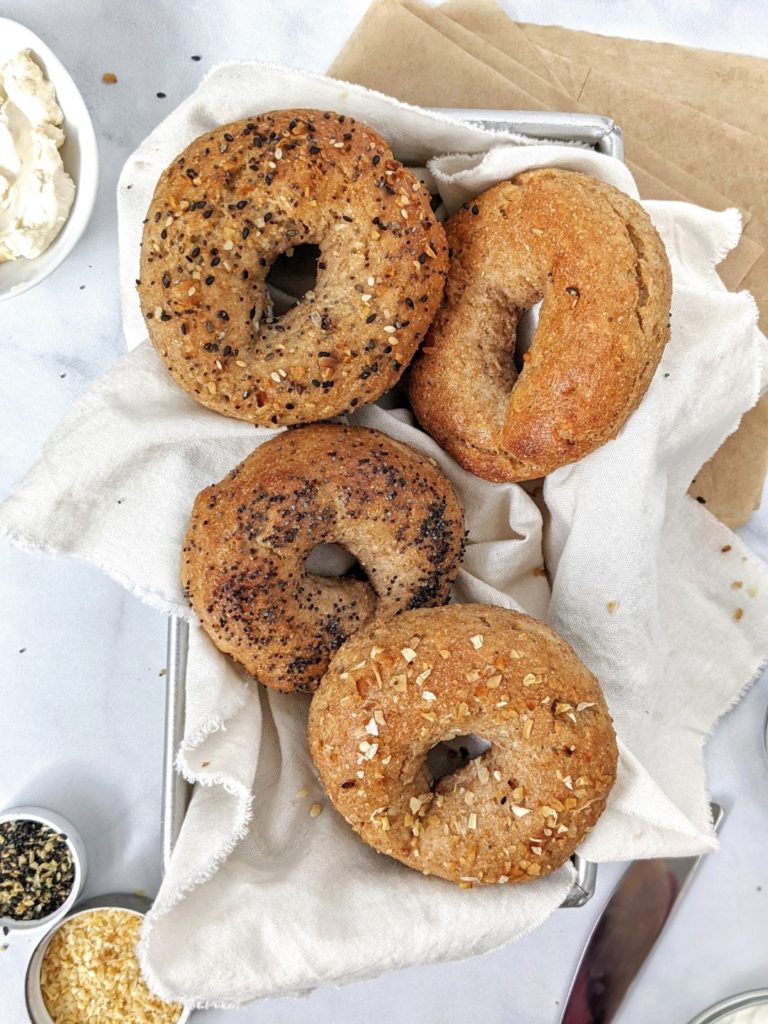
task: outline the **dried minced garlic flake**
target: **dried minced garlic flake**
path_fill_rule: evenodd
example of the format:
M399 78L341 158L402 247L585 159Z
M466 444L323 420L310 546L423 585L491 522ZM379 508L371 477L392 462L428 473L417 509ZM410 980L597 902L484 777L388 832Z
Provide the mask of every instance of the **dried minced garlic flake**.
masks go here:
M176 1024L182 1012L182 1006L164 1002L150 992L141 976L136 950L141 922L140 916L123 909L104 908L94 910L65 921L54 934L43 958L40 975L41 990L48 1013L56 1024L65 1024L89 1020L107 1024Z

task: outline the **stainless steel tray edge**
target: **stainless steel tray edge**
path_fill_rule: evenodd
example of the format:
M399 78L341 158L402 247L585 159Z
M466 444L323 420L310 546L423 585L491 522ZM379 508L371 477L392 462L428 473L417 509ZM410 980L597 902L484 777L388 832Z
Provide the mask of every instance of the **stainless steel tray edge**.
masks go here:
M191 798L191 786L175 769L175 758L184 735L185 680L188 642L188 627L185 621L177 617L170 617L167 634L167 666L162 810L161 823L162 869L165 874ZM523 134L543 141L580 143L621 160L624 152L621 130L610 118L598 115L533 111L515 111L439 108L438 112L485 127ZM575 854L572 859L576 874L572 888L562 904L563 908L581 907L591 899L595 891L597 866Z

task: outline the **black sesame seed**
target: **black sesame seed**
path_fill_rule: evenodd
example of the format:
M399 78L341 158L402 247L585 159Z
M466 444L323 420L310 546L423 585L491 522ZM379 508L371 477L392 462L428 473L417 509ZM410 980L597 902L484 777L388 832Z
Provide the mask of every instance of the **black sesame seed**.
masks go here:
M219 310L217 314L218 318L225 321L229 321L229 314L224 310Z
M166 94L163 92L157 92L156 94L157 98L162 98L160 99L166 98Z
M265 174L265 182L267 185L271 185L272 183L273 178L271 174L267 174L266 176ZM265 219L266 221L266 216Z
M200 248L196 245L191 251L190 256L195 257L199 256L200 252Z
M208 275L205 279L205 284L210 286L214 283L215 279L214 275Z
M218 266L221 262L221 261L220 257L216 256L214 256L211 261L211 266L214 267Z
M163 287L168 288L170 285L170 274L166 271L162 276L162 283Z
M309 153L312 155L316 155L321 152L321 147L320 147L316 145L311 145L309 148Z
M250 229L246 226L242 231L242 237L244 240L247 239L250 233Z
M225 345L222 351L223 356L230 356L233 354L233 350L231 346L227 345Z
M238 209L244 209L248 204L248 200L241 200L236 204Z
M426 253L421 253L418 257L418 262L423 265L426 261L427 257Z
M471 212L474 216L479 214L479 208L477 204L473 204L471 208Z
M408 297L406 297L404 301L407 306L411 309L415 309L415 305L412 299Z
M380 163L381 158L377 153L372 159L372 163L375 167L376 166Z
M202 215L204 219L209 219L212 215L214 210L210 209L206 209L208 210L204 210Z
M264 214L264 218L265 223L269 223L273 218L273 214L270 212L268 212Z
M366 323L368 324L373 323L376 319L376 314L374 313L369 315L366 319Z
M202 59L200 55L192 55L190 60L198 62Z

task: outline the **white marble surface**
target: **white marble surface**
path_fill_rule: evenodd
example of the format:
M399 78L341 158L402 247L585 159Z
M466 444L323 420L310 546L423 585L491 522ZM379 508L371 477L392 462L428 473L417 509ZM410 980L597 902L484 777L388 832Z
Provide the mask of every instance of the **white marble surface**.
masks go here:
M0 306L0 495L5 495L33 462L45 438L74 399L124 352L118 305L115 186L122 161L172 106L188 94L211 64L230 57L257 57L323 70L366 8L365 0L270 2L266 0L108 3L103 0L4 0L2 14L27 24L49 44L73 74L94 116L101 153L102 176L97 207L86 235L65 264L38 289ZM91 863L87 893L142 889L152 894L159 882L159 841L165 629L164 620L87 566L22 553L3 542L0 546L0 809L22 802L46 804L70 816L87 842ZM764 676L718 728L707 749L712 791L729 808L719 855L708 859L619 1018L622 1024L687 1020L704 1006L732 992L768 983L768 865L764 854L768 841L768 768L762 748L762 721L768 697L768 676ZM274 1000L237 1011L209 1011L195 1016L203 1024L365 1020L369 1024L403 1018L456 1023L475 1016L495 1024L554 1024L585 936L622 868L602 867L596 897L586 909L557 912L542 928L516 944L471 962L406 970L339 990L325 988L302 1000ZM554 0L545 9L535 0L515 0L505 5L520 20L557 21L576 28L768 55L768 10L760 0L690 2L671 12L665 2ZM27 1019L20 1000L24 947L12 935L0 959L1 1024L21 1024ZM768 500L744 536L768 558ZM118 85L101 84L105 70L118 74Z

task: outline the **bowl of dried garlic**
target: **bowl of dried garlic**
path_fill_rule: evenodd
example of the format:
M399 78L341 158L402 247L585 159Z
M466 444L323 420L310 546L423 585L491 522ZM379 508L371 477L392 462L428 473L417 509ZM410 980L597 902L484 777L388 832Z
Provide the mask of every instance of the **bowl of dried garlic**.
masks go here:
M105 1024L182 1024L190 1018L191 1010L178 1004L165 1002L151 992L142 978L136 950L143 918L150 901L142 897L112 894L85 902L56 925L39 944L31 958L26 977L27 1007L32 1024L72 1024L90 1020Z

